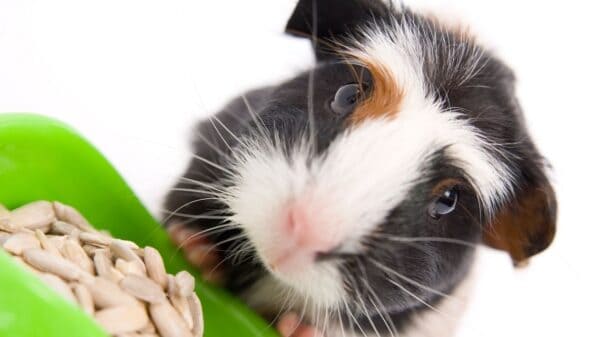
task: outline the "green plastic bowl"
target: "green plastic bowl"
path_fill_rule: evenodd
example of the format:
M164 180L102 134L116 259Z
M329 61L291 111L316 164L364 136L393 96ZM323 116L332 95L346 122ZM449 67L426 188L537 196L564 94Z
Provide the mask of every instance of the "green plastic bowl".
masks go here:
M116 237L131 240L142 246L149 245L156 247L162 254L168 271L172 273L185 269L192 273L198 280L196 290L202 302L204 314L206 337L278 336L264 321L237 300L224 291L201 282L198 273L188 265L182 256L170 242L166 233L145 208L120 176L110 164L97 150L70 128L55 120L33 114L0 114L0 202L11 209L35 200L57 200L76 207L99 229L107 229ZM73 305L65 301L15 262L4 252L0 250L0 336L23 337L98 337L106 335L93 320Z

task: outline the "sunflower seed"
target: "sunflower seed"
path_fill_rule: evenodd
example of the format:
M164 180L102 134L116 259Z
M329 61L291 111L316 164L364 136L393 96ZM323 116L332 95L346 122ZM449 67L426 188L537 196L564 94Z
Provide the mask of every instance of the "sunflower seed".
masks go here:
M95 254L95 253L99 248L96 246L84 244L82 247L86 254L92 258Z
M49 239L41 230L37 229L36 228L35 235L37 239L40 243L42 248L47 251L55 255L60 256L61 256L61 254L59 250Z
M88 232L81 232L79 235L80 240L88 244L90 244L98 246L106 246L110 245L111 241L111 239L102 234L98 233Z
M94 313L94 302L91 294L89 290L82 284L77 283L73 285L73 290L76 298L79 305L83 310L85 312L91 315L95 314Z
M43 273L38 270L32 267L31 265L24 261L22 257L18 256L13 256L13 260L24 267L29 271L37 275L41 275Z
M74 226L68 223L63 221L57 220L57 221L52 222L51 233L55 234L64 235L68 235L74 232L74 231L78 229Z
M179 272L175 275L175 283L177 287L178 293L181 297L187 297L193 295L195 285L195 281L192 275L188 272L184 270Z
M115 283L100 277L95 277L90 284L85 284L91 294L96 306L100 308L115 307L113 306L127 305L129 306L140 303L137 300L123 290Z
M133 251L133 247L130 246L123 241L121 240L112 240L110 244L110 248L113 253L117 256L129 261L135 260L139 258L135 252Z
M109 251L105 250L96 250L94 257L94 263L98 276L102 277L113 282L119 282L124 276L121 272L114 268L110 259Z
M143 334L145 333L154 334L156 333L156 329L151 320L145 327L139 330L139 332Z
M139 248L134 242L112 238L109 233L95 231L80 213L71 207L58 203L37 202L21 207L17 216L32 214L27 227L13 221L12 214L0 205L0 220L7 219L0 222L0 243L13 255L14 259L36 274L52 288L67 299L76 303L87 313L94 316L100 325L111 335L117 337L160 337L190 336L199 337L203 330L202 310L198 299L194 292L195 281L188 272L182 271L175 276L167 274L163 260L158 251L151 247ZM56 215L44 225L39 214L31 210L49 210L49 204ZM151 321L147 312L147 306L150 311Z
M155 248L149 247L144 247L144 260L148 274L151 279L158 284L164 289L166 289L168 281L167 279L167 275L163 260L159 252Z
M47 273L41 273L40 277L49 287L53 289L63 297L73 303L78 303L73 293L67 283L60 278L55 275Z
M88 232L94 232L95 230L85 218L74 208L70 206L65 205L56 201L52 203L56 216L59 220L64 221L73 225L79 228L80 230Z
M83 270L93 275L94 273L94 267L92 261L88 256L81 246L77 242L70 238L64 242L62 249L62 253L64 257L79 266Z
M8 211L1 203L0 205L0 231L2 231L12 233L16 232L19 230L19 226L11 224L10 221L10 211Z
M4 220L0 220L0 231L4 232L13 233L18 232L20 229L20 227L18 227L10 223L8 219Z
M130 305L128 306L121 306L104 309L96 312L95 317L96 321L110 334L117 334L133 332L142 328L150 321L144 307L136 305Z
M143 267L140 262L136 261L126 261L122 259L118 258L116 261L115 266L117 270L118 270L125 275L131 275L146 276L146 274Z
M178 295L178 291L174 276L170 274L168 274L167 277L167 293L169 297L179 296Z
M161 287L150 279L146 277L131 274L126 276L119 284L123 290L127 292L131 295L141 300L152 303L157 303L165 301L166 297Z
M12 226L26 227L27 228L32 229L48 227L55 219L55 214L51 203L46 201L36 201L17 208L11 212L9 221Z
M144 264L140 257L134 252L132 247L128 246L127 243L121 240L113 240L110 245L110 249L116 256L121 258L127 261L135 261L144 273L142 274L146 274L146 269Z
M39 242L34 235L26 233L17 233L12 235L6 240L2 246L5 250L13 254L17 255L21 255L25 250L30 249L38 249L41 247Z
M133 250L139 249L140 248L137 244L133 242L128 240L118 239L112 239L113 241L117 241Z
M188 298L193 324L192 332L195 337L202 337L204 330L204 325L202 308L201 303L197 295L195 293Z
M193 329L193 321L191 311L189 306L188 299L178 296L174 296L169 298L172 305L179 313L187 325L189 329Z
M28 249L23 252L24 260L39 270L55 274L67 280L74 280L79 278L82 273L78 266L71 262L59 256L54 255L46 251L39 249Z
M192 337L192 334L181 317L173 307L167 301L160 303L151 303L149 309L151 317L157 329L162 337Z
M59 250L59 251L62 250L62 245L63 247L65 240L66 242L66 238L65 236L49 235L47 237L49 242Z

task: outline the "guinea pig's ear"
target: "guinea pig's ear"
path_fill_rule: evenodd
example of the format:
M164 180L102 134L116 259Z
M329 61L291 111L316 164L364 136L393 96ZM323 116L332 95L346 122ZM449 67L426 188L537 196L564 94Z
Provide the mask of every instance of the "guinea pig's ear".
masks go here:
M321 60L335 57L334 53L332 53L331 42L349 35L361 25L379 19L385 18L390 9L391 4L386 4L381 0L299 0L286 26L286 32L293 35L303 37L315 39L315 52L318 59Z
M521 158L519 179L520 183L516 189L514 198L496 213L491 224L485 229L483 237L484 242L491 247L507 251L510 255L515 266L525 266L528 258L546 249L552 243L556 230L557 204L554 191L544 171L545 166L541 158L530 141L525 141L530 146L529 157Z

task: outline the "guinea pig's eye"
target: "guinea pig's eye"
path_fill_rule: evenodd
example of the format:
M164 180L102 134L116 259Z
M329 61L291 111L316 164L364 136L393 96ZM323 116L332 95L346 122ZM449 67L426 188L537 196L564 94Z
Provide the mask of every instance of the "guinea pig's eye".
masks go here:
M345 115L353 111L360 99L363 92L363 89L360 84L356 83L342 85L337 91L330 105L332 110L337 114L341 115Z
M443 191L445 192L434 201L430 204L428 210L431 217L436 220L440 218L444 215L451 213L456 207L458 200L459 193L458 188L455 186Z

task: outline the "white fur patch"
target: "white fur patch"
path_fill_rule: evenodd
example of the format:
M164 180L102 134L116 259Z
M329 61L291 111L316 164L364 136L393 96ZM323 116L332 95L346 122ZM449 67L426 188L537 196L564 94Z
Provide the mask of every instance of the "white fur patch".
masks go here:
M345 250L357 251L360 238L372 231L383 221L390 211L404 200L407 194L422 176L422 171L433 154L442 149L455 165L462 169L475 189L484 207L491 209L511 193L511 175L479 132L456 112L446 111L429 95L422 64L424 49L409 27L399 25L384 32L376 28L363 32L359 48L347 51L386 67L404 91L404 97L400 109L389 118L368 119L350 128L339 136L320 157L314 158L307 143L298 144L291 155L285 155L280 146L263 139L251 140L236 153L233 167L235 174L226 202L234 214L231 220L241 226L257 249L259 257L265 261L264 249L271 243L285 241L274 227L278 220L274 218L287 202L311 193L338 217L327 226L333 229L332 235L339 236ZM345 294L340 272L333 263L317 263L293 277L276 275L281 281L302 296L307 296L321 306L336 307Z

